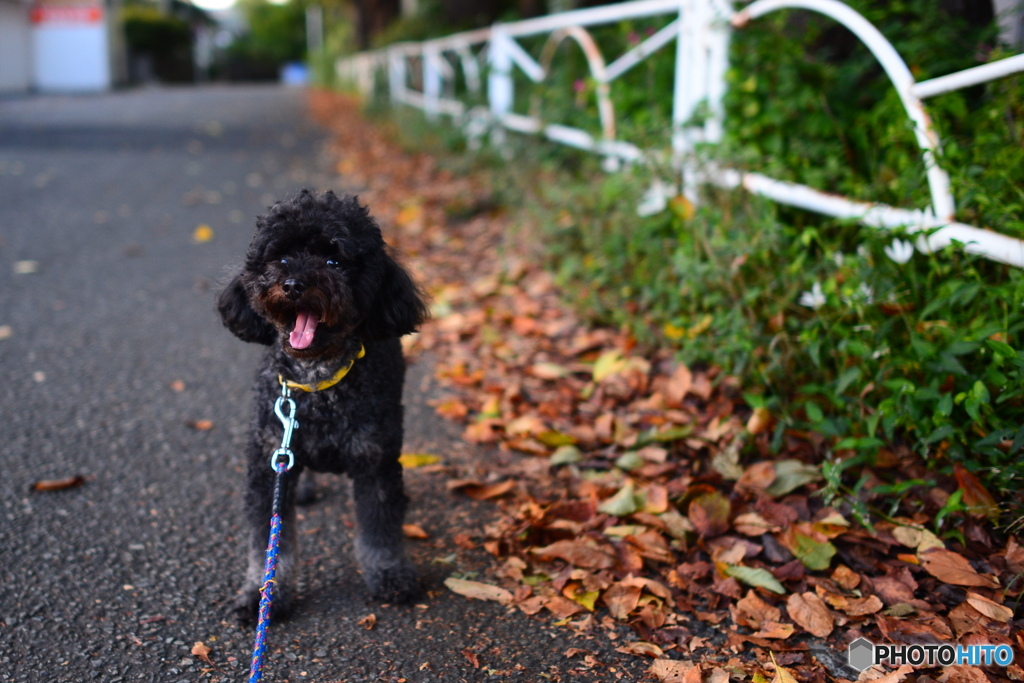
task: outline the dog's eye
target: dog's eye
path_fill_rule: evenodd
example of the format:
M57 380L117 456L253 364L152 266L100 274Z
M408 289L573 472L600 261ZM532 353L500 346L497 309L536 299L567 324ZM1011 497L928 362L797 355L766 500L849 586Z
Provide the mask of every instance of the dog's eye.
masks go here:
M287 265L288 261L288 259L286 258L282 258L281 257L280 262L283 265Z
M327 265L332 268L336 268L340 265L338 261L331 259L330 259L326 261Z

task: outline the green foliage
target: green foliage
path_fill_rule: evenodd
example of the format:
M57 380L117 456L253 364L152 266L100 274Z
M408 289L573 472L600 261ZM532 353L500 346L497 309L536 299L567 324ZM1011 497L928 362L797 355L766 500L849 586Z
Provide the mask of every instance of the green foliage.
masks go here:
M306 3L296 0L291 0L283 4L277 4L264 0L240 0L238 6L246 19L249 30L245 35L230 46L228 52L231 57L237 59L245 59L277 66L290 62L303 60L306 52L305 13Z
M183 21L175 17L164 15L158 8L142 5L126 5L121 11L126 45L130 50L155 54L166 54L183 46L188 47L191 43L191 37L188 25Z
M487 3L446 3L439 0L418 0L416 13L398 18L372 39L372 47L377 48L403 41L422 41L489 25L496 20L511 21L518 19L516 3L510 0L493 0Z

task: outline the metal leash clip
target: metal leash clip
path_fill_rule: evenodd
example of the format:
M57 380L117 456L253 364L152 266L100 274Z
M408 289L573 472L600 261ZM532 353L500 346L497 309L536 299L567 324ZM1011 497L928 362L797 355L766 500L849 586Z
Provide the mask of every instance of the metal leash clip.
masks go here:
M294 465L294 452L289 448L294 430L299 428L299 422L295 419L296 409L295 401L291 397L291 392L288 386L282 383L282 394L275 402L274 411L284 427L284 432L280 447L272 453L270 463L273 470L278 471L279 464L284 464L284 469L279 471L289 471ZM282 463L279 458L287 457L286 463ZM287 406L287 412L284 411Z

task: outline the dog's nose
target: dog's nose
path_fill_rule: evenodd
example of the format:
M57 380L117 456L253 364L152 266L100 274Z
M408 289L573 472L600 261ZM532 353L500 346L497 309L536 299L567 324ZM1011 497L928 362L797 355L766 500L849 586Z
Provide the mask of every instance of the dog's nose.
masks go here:
M301 281L294 278L289 278L282 283L282 289L288 298L294 300L299 298L306 288L305 284Z

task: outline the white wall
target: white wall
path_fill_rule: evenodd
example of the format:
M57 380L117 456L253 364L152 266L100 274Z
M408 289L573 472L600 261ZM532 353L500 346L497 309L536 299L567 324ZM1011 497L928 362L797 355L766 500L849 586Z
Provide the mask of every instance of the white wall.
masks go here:
M108 29L104 7L98 4L86 9L80 6L66 14L65 7L55 4L38 7L32 35L35 87L42 91L88 91L107 90L111 85L110 56L108 46ZM49 7L55 10L48 13Z
M28 4L14 0L0 0L0 93L27 91L31 83L31 49L29 11Z

